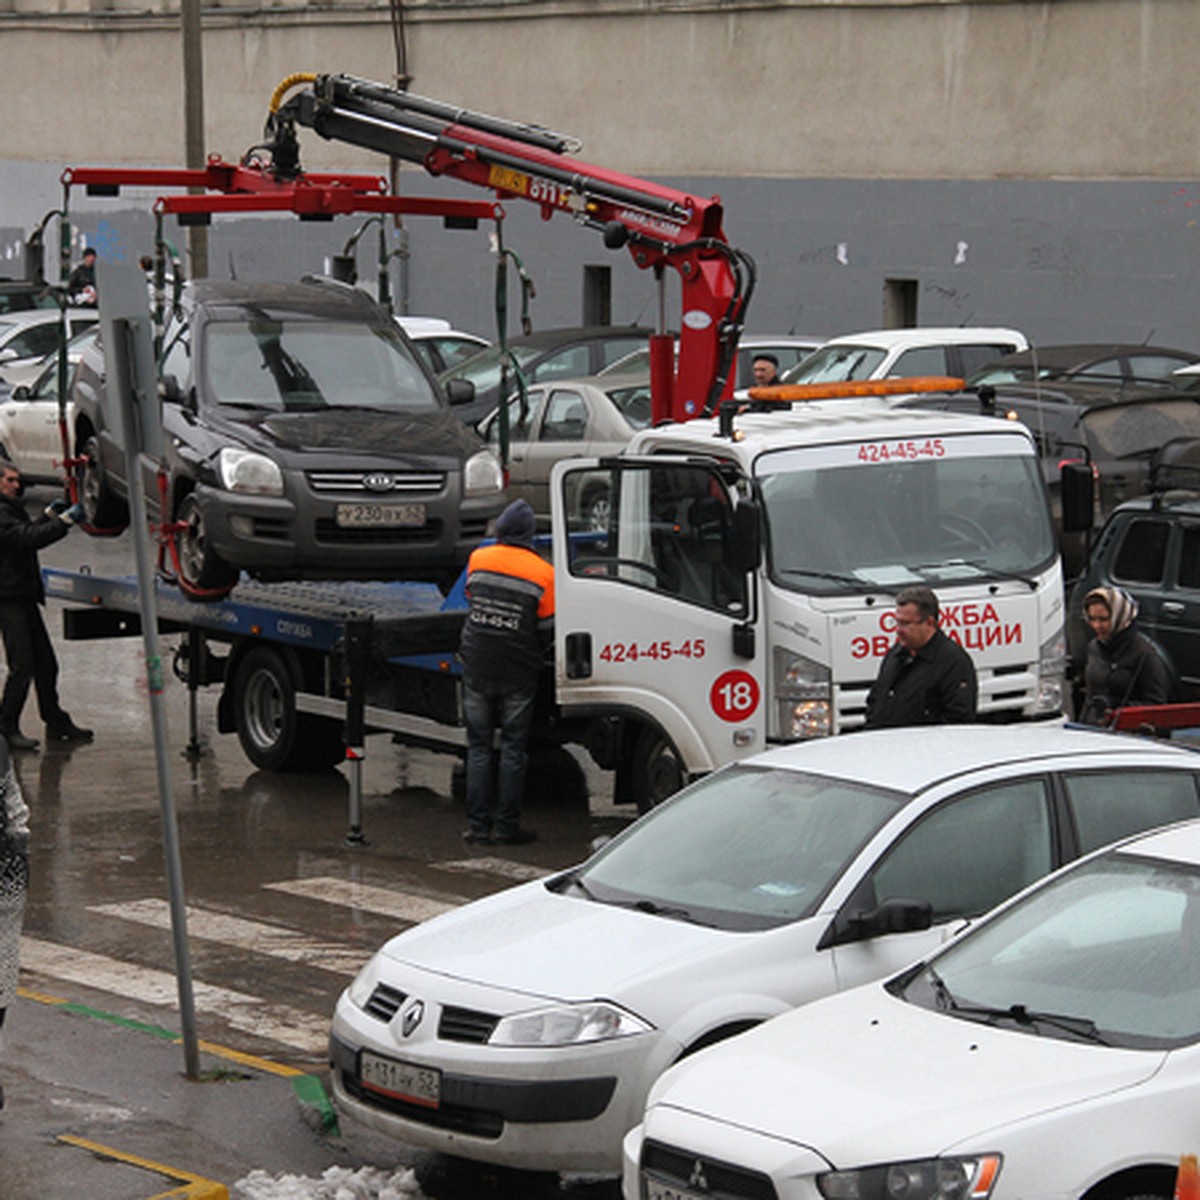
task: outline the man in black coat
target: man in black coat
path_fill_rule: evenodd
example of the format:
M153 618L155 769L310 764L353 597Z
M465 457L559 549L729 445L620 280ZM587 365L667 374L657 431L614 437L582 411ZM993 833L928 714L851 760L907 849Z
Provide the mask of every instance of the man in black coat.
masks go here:
M964 722L976 719L977 681L973 664L967 652L938 628L939 606L934 592L925 586L902 589L896 600L896 643L887 654L867 699L866 724L870 728Z
M58 661L40 611L45 598L37 551L63 538L84 514L82 506L56 501L38 519L31 518L21 499L23 490L19 469L0 459L0 631L7 661L7 677L0 701L0 732L13 750L37 750L39 742L20 733L20 717L32 683L36 691L39 711L48 741L67 742L91 741L93 733L76 725L61 706L57 691Z

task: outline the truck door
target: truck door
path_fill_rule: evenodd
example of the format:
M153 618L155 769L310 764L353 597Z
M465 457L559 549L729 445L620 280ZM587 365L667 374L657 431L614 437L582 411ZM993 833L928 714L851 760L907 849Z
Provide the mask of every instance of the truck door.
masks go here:
M762 632L757 627L758 510L743 482L727 480L714 464L677 459L647 458L558 463L551 484L556 590L556 687L564 715L620 716L624 757L617 766L630 772L632 798L647 807L691 777L764 748L766 724ZM604 483L610 500L606 527L582 529L579 496Z

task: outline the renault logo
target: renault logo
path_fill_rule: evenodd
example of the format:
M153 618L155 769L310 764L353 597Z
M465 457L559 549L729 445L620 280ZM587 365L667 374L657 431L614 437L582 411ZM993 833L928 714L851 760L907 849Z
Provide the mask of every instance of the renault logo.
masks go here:
M694 1162L691 1174L688 1181L689 1187L707 1192L709 1187L704 1171L703 1162L697 1158Z
M407 1038L415 1031L423 1019L424 1011L423 1001L417 1000L408 1006L404 1013L401 1027L402 1035Z
M366 490L379 493L391 491L395 486L395 480L393 475L385 472L368 473L363 479L363 483Z

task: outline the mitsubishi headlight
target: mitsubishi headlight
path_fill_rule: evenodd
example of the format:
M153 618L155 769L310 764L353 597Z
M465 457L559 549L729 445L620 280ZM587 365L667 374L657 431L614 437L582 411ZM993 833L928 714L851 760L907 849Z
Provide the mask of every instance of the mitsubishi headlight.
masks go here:
M504 483L503 472L500 461L493 451L484 448L469 458L464 466L463 479L464 496L473 497L499 494L503 489Z
M217 461L218 475L222 486L227 490L235 493L278 496L282 496L284 492L282 473L277 463L264 455L237 447L225 447L220 450Z
M501 1019L489 1039L491 1045L533 1047L577 1045L614 1039L649 1032L653 1027L628 1011L610 1003L598 1000L583 1003L556 1005L516 1014Z
M1000 1155L986 1155L939 1158L880 1165L856 1170L830 1172L816 1176L817 1185L825 1200L987 1200L998 1177L1002 1160Z
M830 668L813 660L778 646L774 651L775 697L779 740L790 741L829 735L833 728L832 693L832 676Z
M1062 711L1065 691L1066 647L1065 633L1061 630L1041 646L1039 653L1039 676L1038 691L1035 703L1035 713L1056 714Z

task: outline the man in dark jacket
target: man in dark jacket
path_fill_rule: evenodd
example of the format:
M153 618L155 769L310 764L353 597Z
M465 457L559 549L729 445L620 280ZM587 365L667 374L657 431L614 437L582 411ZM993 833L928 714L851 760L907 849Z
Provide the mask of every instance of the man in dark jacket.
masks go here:
M37 519L31 518L22 501L22 482L18 468L0 459L0 629L7 661L7 677L0 703L0 732L13 750L37 750L39 742L20 733L20 718L32 682L48 741L66 742L91 741L93 731L77 727L60 704L57 690L58 662L40 611L45 598L37 551L63 538L84 514L83 506L56 501Z
M902 589L896 600L896 643L885 656L876 681L867 698L866 723L869 728L963 722L976 719L977 681L973 664L967 652L938 629L939 606L935 594L926 587Z
M536 840L535 832L521 828L520 819L528 757L527 748L539 678L552 642L554 607L554 568L534 551L535 514L526 500L513 501L496 519L496 543L475 549L468 562L467 587L469 611L464 625L459 654L463 665L463 705L468 737L466 796L469 827L462 836L470 844L521 844ZM500 728L499 767L495 784L492 775L493 733Z

